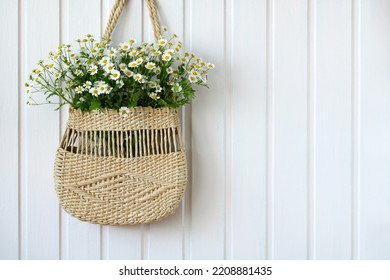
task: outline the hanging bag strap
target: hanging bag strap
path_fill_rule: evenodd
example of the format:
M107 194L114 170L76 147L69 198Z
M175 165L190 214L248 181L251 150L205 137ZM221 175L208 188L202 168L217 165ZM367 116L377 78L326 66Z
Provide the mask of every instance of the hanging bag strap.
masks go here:
M123 10L126 0L116 0L112 9L110 13L109 17L103 37L103 38L108 39L110 38L113 31ZM154 34L154 36L156 41L160 38L161 32L159 21L157 8L155 2L155 0L145 0L148 7L150 19L152 23Z

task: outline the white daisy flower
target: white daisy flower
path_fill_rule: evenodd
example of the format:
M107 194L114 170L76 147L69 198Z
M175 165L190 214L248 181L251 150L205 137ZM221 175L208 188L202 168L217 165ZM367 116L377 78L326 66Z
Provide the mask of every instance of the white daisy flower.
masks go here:
M157 67L154 71L157 75L161 73L161 68L159 67Z
M184 63L187 62L187 58L185 57L183 57L179 59Z
M158 42L158 46L163 47L167 44L167 40L165 39L160 39Z
M160 51L156 50L158 51L153 51L153 56L157 57L157 56L161 55L161 51Z
M166 53L164 53L162 57L162 60L165 61L169 61L173 58L172 57L170 54Z
M137 65L139 65L145 60L142 58L138 58L136 61Z
M120 88L122 88L124 86L124 82L121 80L117 80L116 83L119 87Z
M160 85L156 85L155 89L157 93L158 92L161 92L162 91L162 87Z
M166 70L168 74L171 74L173 71L172 67L168 67Z
M130 43L126 42L122 42L124 43L120 43L119 46L121 49L121 50L128 51L129 51L131 46L130 47Z
M108 63L104 68L105 72L110 73L115 70L115 67L113 63Z
M133 57L137 56L138 52L136 50L132 50L129 54L131 54L129 55Z
M125 107L121 107L119 110L119 114L120 116L125 118L126 117L128 116L130 112L129 108Z
M146 51L146 49L145 48L141 48L140 50L139 48L139 54L141 54L141 55L145 53Z
M155 100L161 99L160 98L156 92L153 92L149 94L149 97Z
M211 63L207 63L207 67L208 69L212 69L215 68L215 65Z
M173 85L172 90L174 92L178 93L182 92L182 86L179 84L177 83Z
M126 71L127 67L127 65L123 63L122 62L119 66L119 67L122 71Z
M128 69L124 71L124 74L128 77L129 77L133 76L133 72L130 70Z
M112 57L116 55L117 51L115 48L108 48L110 49L106 49L105 53L109 56Z
M112 88L108 85L106 85L105 88L105 93L108 94L111 92Z
M104 67L105 66L110 62L110 58L106 56L102 58L99 62L100 65Z
M149 83L149 87L151 88L155 88L157 86L156 82L152 81Z
M103 83L105 82L103 81L95 81L93 84L94 87L97 87Z
M78 76L82 75L82 71L78 69L75 70L75 75Z
M98 49L97 48L93 48L90 50L90 54L94 55L98 53Z
M153 70L156 66L154 62L149 62L144 66L149 70Z
M189 73L194 76L198 76L199 74L199 72L195 70L193 70Z
M107 84L105 82L101 81L100 81L96 83L95 84L94 86L98 89L101 94L104 93L106 93L107 88Z
M84 83L83 87L86 89L90 89L92 85L93 84L89 81L88 81Z
M198 79L196 76L192 75L191 74L188 78L188 79L190 82L191 83L195 83L199 80Z
M173 55L174 51L173 49L168 49L166 50L165 50L164 54L166 54Z
M118 80L120 77L120 72L117 70L113 70L112 69L111 74L109 78L113 80Z
M78 86L75 88L75 92L79 94L81 94L83 92L83 88L80 86Z
M137 62L135 61L133 61L129 63L128 66L128 67L133 68L138 66Z
M133 76L134 80L140 82L138 81L142 81L140 80L144 77L140 74L137 74Z
M90 67L89 72L92 74L90 75L94 75L97 74L98 68L96 65L94 65Z
M92 87L89 91L93 96L97 96L100 95L101 92L100 92L98 88L94 87Z
M136 39L130 39L129 42L131 44L135 44L137 42Z

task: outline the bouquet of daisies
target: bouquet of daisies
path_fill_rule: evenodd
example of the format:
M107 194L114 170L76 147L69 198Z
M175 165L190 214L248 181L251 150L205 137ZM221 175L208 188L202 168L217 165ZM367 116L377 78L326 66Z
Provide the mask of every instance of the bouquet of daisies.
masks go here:
M174 33L169 40L164 37L167 32L164 27L164 33L157 42L137 44L135 39L120 43L117 47L110 45L110 40L96 41L92 35L88 34L85 38L77 40L79 48L76 52L71 45L61 44L57 50L49 52L47 60L39 60L37 67L32 71L26 84L26 91L29 95L28 104L33 105L53 103L57 103L59 108L65 104L70 104L73 108L88 111L105 108L118 110L121 115L126 116L127 108L132 107L167 107L176 108L189 103L195 95L194 85L207 86L207 75L209 70L214 68L214 64L205 62L195 55L187 52L182 52L182 44ZM34 98L35 92L43 92L45 96L44 102L37 102Z

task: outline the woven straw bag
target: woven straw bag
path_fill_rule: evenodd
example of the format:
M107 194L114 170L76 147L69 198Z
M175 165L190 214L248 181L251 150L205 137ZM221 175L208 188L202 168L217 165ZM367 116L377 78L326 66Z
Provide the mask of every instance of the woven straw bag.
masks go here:
M82 221L101 224L118 225L132 225L153 222L161 219L173 213L177 208L184 193L187 181L187 170L185 153L177 109L136 107L130 109L128 117L122 118L115 110L105 109L100 111L84 112L70 108L69 117L64 135L57 150L54 171L56 191L60 202L65 211ZM109 38L112 31L124 6L125 0L117 0L113 8L104 37ZM147 0L156 38L160 35L156 8L153 0Z

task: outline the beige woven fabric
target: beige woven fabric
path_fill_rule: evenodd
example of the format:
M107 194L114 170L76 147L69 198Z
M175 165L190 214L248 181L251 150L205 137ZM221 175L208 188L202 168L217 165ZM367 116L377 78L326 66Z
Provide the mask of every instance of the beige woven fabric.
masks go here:
M56 154L55 169L55 178L56 190L61 204L65 211L83 221L101 224L119 225L147 223L159 220L173 213L176 209L183 195L187 181L187 173L186 160L177 110L166 108L156 109L139 107L130 109L129 115L125 118L119 116L115 110L103 110L99 112L82 112L71 108L66 130Z

